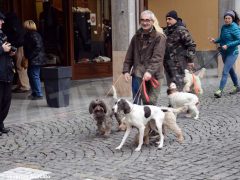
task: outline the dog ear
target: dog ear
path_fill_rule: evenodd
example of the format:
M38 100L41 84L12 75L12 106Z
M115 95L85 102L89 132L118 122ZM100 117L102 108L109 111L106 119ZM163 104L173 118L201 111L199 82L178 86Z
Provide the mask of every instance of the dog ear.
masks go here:
M168 88L167 91L167 95L170 95L172 90Z
M89 105L89 113L92 114L93 112L93 108L96 104L96 101L94 100L93 99Z
M126 101L123 101L123 110L124 114L127 114L131 112L131 109L129 105Z

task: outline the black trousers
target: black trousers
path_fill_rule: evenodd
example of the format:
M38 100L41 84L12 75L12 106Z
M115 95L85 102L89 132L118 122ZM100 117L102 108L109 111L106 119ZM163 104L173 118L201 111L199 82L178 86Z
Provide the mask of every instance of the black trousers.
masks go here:
M4 126L3 122L7 116L10 108L11 100L12 97L11 92L12 83L9 83L0 81L0 129L3 128L4 128Z

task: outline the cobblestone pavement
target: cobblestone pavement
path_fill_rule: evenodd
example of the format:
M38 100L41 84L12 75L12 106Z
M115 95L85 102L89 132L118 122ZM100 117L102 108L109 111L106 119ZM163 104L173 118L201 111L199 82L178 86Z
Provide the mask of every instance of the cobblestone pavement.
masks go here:
M195 120L183 117L178 117L178 123L184 133L185 140L183 144L179 144L173 134L169 133L165 139L163 150L158 150L155 144L144 146L140 152L134 152L133 138L136 132L132 132L122 150L118 151L114 149L120 144L124 132L118 132L114 130L113 134L108 138L101 138L95 136L96 127L88 112L88 105L90 101L96 97L104 95L111 83L111 79L103 79L96 81L81 81L73 82L71 90L70 105L64 108L49 108L46 104L46 100L33 101L27 100L27 95L14 94L11 109L8 117L6 120L6 126L11 127L11 132L7 135L0 136L0 158L1 162L0 173L16 167L28 167L52 172L49 179L80 180L126 180L135 179L140 180L157 179L155 180L164 179L168 180L173 179L208 179L212 180L229 179L240 179L240 112L239 108L240 100L240 94L236 95L229 95L225 93L223 97L219 99L213 98L213 92L217 87L219 80L213 77L209 77L202 80L203 87L205 92L201 98L200 115L200 120ZM166 88L164 85L161 92L160 105L167 105ZM229 79L227 91L231 88Z

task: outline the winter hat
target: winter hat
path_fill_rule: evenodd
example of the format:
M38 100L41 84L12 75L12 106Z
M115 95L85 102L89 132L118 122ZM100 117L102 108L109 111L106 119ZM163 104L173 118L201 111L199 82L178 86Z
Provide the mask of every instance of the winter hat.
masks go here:
M7 17L3 16L5 15L0 12L0 20L3 20Z
M235 18L235 13L231 10L229 10L224 13L224 17L227 16L231 16L234 20Z
M174 18L172 19L178 20L178 16L176 11L175 10L171 10L173 11L169 11L166 15L166 19L168 17Z

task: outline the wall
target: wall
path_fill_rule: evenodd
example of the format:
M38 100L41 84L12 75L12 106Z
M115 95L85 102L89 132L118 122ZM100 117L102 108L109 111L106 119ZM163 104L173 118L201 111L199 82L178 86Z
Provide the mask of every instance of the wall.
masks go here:
M129 44L136 27L136 22L134 22L135 16L137 11L136 10L135 1L131 0L113 0L111 1L112 19L112 35L113 57L113 83L115 84L117 91L119 97L124 96L130 96L131 94L131 82L126 83L122 75L123 62L125 58L126 52L128 48Z
M166 13L172 10L177 10L179 17L181 17L186 24L192 35L197 44L197 50L202 51L215 50L216 46L209 43L208 38L209 36L216 37L218 36L218 0L148 0L148 9L152 10L156 15L159 21L161 26L166 26L165 17Z

